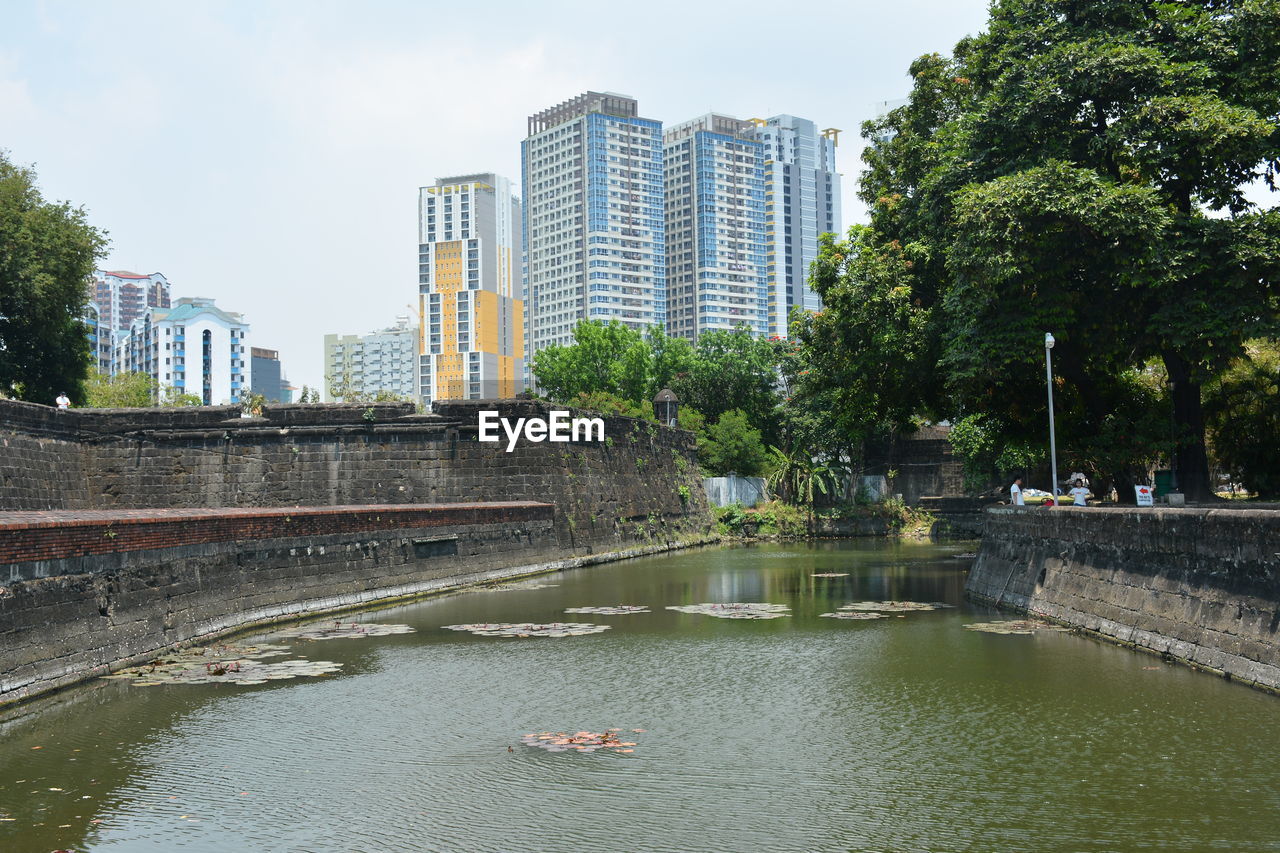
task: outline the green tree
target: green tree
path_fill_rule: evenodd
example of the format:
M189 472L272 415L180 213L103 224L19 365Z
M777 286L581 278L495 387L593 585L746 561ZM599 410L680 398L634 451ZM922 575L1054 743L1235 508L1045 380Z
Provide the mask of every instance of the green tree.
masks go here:
M552 345L535 354L532 371L543 394L554 401L565 402L583 393L607 392L636 404L651 398L652 357L650 349L642 333L615 320L606 324L598 321L582 322L574 329L572 346Z
M778 407L781 401L776 386L779 377L777 356L772 343L754 337L745 326L729 331L716 330L704 332L698 339L686 371L672 378L670 386L681 402L698 410L711 422L717 421L728 411L737 410L745 415L751 425L773 440L778 428Z
M92 408L132 408L151 407L156 404L157 383L151 376L143 373L121 373L110 376L95 370L90 372L84 388L84 406Z
M759 430L753 428L746 414L740 410L732 409L722 414L718 421L706 428L705 437L699 449L700 460L704 468L713 475L718 476L733 472L743 476L756 476L762 472L768 460L768 455Z
M105 235L88 224L86 212L69 204L46 202L37 188L34 170L12 164L0 150L0 391L24 400L49 404L64 390L75 403L84 400L84 383L90 363L90 349L83 317L88 301L87 280L107 246Z
M174 408L181 407L196 407L204 405L201 397L187 392L175 386L166 386L161 391L158 405L162 407Z
M1257 176L1272 182L1280 165L1280 5L1270 0L999 0L992 5L987 32L958 44L953 57L925 56L912 65L914 87L908 104L863 127L869 141L861 194L873 210L870 232L860 241L876 255L901 258L896 286L909 288L903 300L925 334L919 371L920 407L957 416L985 412L1017 442L1045 419L1043 395L1032 390L1042 375L1041 335L1054 332L1067 448L1103 433L1106 418L1131 395L1132 385L1116 378L1159 358L1168 377L1167 412L1149 411L1144 417L1176 424L1176 466L1182 488L1193 498L1209 497L1201 387L1242 353L1245 339L1276 334L1278 213L1251 209L1241 190Z
M1280 402L1280 342L1259 340L1248 343L1245 356L1234 362L1226 372L1207 387L1205 404L1213 455L1226 474L1252 491L1267 497L1280 496Z

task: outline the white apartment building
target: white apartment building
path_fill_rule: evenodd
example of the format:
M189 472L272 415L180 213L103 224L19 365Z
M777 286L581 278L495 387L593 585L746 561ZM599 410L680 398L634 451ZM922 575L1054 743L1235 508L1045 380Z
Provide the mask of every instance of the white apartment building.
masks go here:
M418 394L417 370L420 327L410 324L408 316L398 317L395 325L366 335L326 335L324 341L325 386L323 393L325 402L334 402L337 392L355 395L372 395L382 392L413 398Z
M250 328L241 314L228 312L218 308L212 299L183 297L177 300L172 308L148 308L132 325L129 332L118 339L115 361L120 372L140 372L153 376L161 390L172 387L183 393L199 397L204 405L237 403L252 381L247 338Z
M770 335L787 337L790 311L797 307L812 311L821 309L821 300L808 285L810 267L818 254L818 236L827 232L840 233L840 176L835 167L835 150L840 130L829 128L819 131L814 122L789 115L779 115L768 119L753 119L755 138L764 143L766 244L766 262L768 281L768 331Z
M527 138L522 142L525 269L526 359L549 344L570 344L573 330L582 320L618 320L639 330L666 322L666 290L662 123L639 117L636 99L612 93L588 92L529 117Z

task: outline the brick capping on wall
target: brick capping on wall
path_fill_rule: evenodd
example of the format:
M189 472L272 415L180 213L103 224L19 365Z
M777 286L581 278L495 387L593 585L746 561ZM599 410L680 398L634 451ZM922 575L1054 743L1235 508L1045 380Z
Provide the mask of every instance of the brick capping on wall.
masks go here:
M402 505L355 505L322 507L108 510L0 512L0 565L227 541L242 541L314 536L340 533L478 524L501 524L554 519L554 505L529 501Z
M984 536L965 589L973 598L1057 621L1117 642L1153 652L1272 691L1280 691L1280 511L1264 509L1072 508L1045 509L1006 507L987 508Z

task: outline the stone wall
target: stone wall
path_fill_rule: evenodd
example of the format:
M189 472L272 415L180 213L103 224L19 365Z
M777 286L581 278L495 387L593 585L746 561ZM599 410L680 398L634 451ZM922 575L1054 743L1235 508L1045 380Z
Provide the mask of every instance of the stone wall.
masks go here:
M605 442L521 443L509 454L503 444L477 442L478 411L491 408L507 418L545 416L551 406L532 400L442 402L434 415L417 415L409 404L271 406L260 418L241 418L239 406L134 410L55 410L42 406L0 400L0 439L7 451L0 461L0 509L124 509L158 507L250 507L520 500L548 501L557 506L556 531L561 544L584 553L707 532L711 523L692 434L629 418L607 417Z
M1280 512L1270 510L1106 508L1054 509L998 507L986 509L985 534L965 589L977 599L1042 616L1261 687L1280 691Z
M355 507L319 510L134 513L115 520L116 537L101 537L102 519L12 513L0 514L0 532L12 540L25 530L30 560L9 563L0 593L0 706L100 674L180 644L209 639L249 626L531 572L565 557L553 531L553 508L548 504L512 503L427 507ZM65 532L91 534L90 539L60 536Z

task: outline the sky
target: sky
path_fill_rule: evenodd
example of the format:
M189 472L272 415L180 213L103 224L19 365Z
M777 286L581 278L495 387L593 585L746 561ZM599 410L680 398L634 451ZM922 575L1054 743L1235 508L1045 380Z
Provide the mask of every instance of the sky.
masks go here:
M35 166L45 198L81 205L112 242L103 269L165 274L177 296L211 296L221 308L246 315L252 345L277 350L293 385L321 386L324 334L365 334L417 309L417 189L443 176L496 170L519 184L519 151L527 116L588 90L620 92L638 98L640 115L672 124L713 110L743 118L789 113L843 130L836 160L843 177L844 226L865 220L856 196L860 123L876 115L876 103L906 97L909 65L920 54L949 51L958 40L983 29L987 0L857 0L780 3L652 0L634 4L553 0L481 3L296 0L257 2L6 1L0 35L0 146L15 163Z

